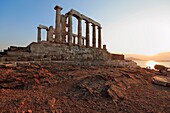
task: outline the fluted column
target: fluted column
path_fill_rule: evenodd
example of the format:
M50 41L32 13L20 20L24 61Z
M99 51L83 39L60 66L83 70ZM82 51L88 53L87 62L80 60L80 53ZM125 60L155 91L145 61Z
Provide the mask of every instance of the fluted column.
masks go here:
M101 28L102 27L98 26L98 48L101 48Z
M82 34L82 20L79 16L78 21L78 46L79 46L83 45L81 44Z
M56 15L55 28L55 42L60 43L61 33L61 28L60 24L61 16L61 12L62 8L59 6L55 6L55 8L54 8L56 11Z
M77 37L73 36L73 45L76 45L76 38Z
M63 14L62 17L62 43L66 43L66 18Z
M92 44L93 42L93 46L95 49L96 45L96 25L94 24L92 24L93 30L92 34L93 36L92 42L93 40Z
M72 45L72 35L73 37L72 30L72 16L73 15L69 14L68 19L68 44L71 45Z
M53 42L53 30L54 32L53 26L50 26L48 30L47 31L47 41L49 42Z
M49 37L50 34L49 29L45 31L47 31L47 42L51 42L49 41L50 39L50 35Z
M37 36L37 42L40 43L41 41L41 28L37 27L38 31Z
M82 46L85 46L85 42L84 44L85 41L85 38L82 38Z
M87 48L90 47L90 41L89 28L89 23L90 22L86 21L86 46Z

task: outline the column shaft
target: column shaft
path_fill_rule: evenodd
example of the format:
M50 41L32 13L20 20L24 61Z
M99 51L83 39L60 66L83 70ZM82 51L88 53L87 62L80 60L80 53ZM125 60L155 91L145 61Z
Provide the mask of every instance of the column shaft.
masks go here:
M78 18L78 45L81 46L82 44L81 45L82 35L82 22L81 24L82 20L81 18Z
M72 16L73 15L69 14L68 21L68 44L71 45L72 45L72 35L73 37L72 30Z
M102 27L98 26L98 48L101 48L101 28Z
M92 41L93 45L94 49L96 46L96 27L93 23L92 27L93 25L93 43Z
M76 38L77 37L73 36L73 45L76 45Z
M86 21L86 46L87 48L90 47L90 41L89 28L89 23L90 22Z
M47 41L50 42L50 35L49 37L50 33L49 30L46 30L47 34Z
M66 43L66 18L63 14L62 17L62 43Z
M61 25L60 27L61 14L60 15L62 8L58 6L57 5L54 9L56 10L56 15L55 28L55 42L60 43L61 33Z
M40 43L41 41L41 28L37 27L38 31L37 38L37 42Z
M49 42L53 42L53 29L54 31L53 26L50 26L48 30L47 31L47 41Z
M84 37L83 39L82 37L82 46L85 46L85 42L84 44L85 40Z

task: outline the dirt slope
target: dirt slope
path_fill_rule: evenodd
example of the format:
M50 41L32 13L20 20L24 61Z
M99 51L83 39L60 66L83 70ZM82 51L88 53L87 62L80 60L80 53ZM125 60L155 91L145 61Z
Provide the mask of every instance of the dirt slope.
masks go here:
M25 66L8 67L0 67L0 112L4 113L9 112L44 113L69 113L67 112L76 113L130 113L141 113L145 112L152 113L166 113L170 112L170 87L157 86L151 83L151 78L156 75L159 75L159 73L152 70L148 70L140 68L120 68L93 66L76 66L67 64L59 63L43 63L39 64L33 64Z

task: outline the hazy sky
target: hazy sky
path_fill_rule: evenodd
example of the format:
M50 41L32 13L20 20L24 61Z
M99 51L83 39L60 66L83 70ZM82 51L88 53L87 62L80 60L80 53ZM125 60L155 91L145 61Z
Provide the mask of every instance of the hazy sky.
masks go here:
M74 9L84 14L101 23L102 27L102 36L103 44L106 44L109 52L116 53L120 53L124 54L131 53L150 55L162 52L170 51L170 0L0 0L0 49L4 49L11 45L22 46L26 46L33 41L36 41L37 37L37 25L42 24L47 26L54 25L55 19L55 15L54 6L59 5L63 8L62 13L64 14L70 10L70 9Z

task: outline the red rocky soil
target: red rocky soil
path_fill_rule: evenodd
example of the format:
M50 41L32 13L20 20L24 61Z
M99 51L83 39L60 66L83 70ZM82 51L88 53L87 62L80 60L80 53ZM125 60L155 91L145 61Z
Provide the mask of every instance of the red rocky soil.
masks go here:
M149 70L140 68L117 68L111 67L89 66L78 66L61 63L49 63L33 64L29 65L12 67L0 67L0 113L42 113L105 113L160 113L170 113L170 87L159 86L151 83L151 78L159 73L153 70Z

